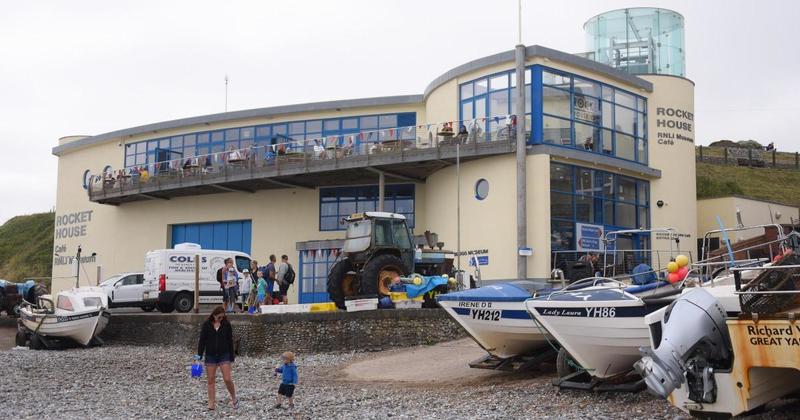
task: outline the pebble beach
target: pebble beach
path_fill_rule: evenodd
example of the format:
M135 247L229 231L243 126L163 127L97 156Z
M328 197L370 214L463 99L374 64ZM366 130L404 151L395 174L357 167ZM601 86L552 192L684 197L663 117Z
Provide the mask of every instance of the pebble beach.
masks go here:
M220 377L217 382L218 403L216 412L206 409L205 379L192 379L189 374L191 353L180 347L108 346L98 348L57 351L34 351L19 349L0 351L0 366L4 367L0 380L0 412L4 417L40 419L207 418L339 418L362 419L389 418L430 418L453 419L476 418L628 418L669 419L685 417L682 412L646 392L632 393L596 393L560 390L550 385L554 372L544 372L437 381L435 372L419 372L420 382L365 381L348 378L345 369L349 365L379 357L380 353L315 354L299 355L300 378L294 409L272 409L279 379L270 374L277 361L273 358L238 357L234 365L234 378L241 406L234 411ZM791 418L797 409L798 403L791 401L775 410L769 411L758 418Z

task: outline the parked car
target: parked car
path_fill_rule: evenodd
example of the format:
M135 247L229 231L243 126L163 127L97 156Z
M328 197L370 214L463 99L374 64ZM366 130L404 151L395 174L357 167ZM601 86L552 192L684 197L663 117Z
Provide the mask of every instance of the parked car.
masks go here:
M143 290L144 274L140 272L129 272L115 275L102 282L99 286L105 290L108 295L109 308L128 307L139 307L143 310L148 312L153 310L156 306L143 302Z
M145 254L145 274L144 297L145 302L158 308L160 312L168 313L176 310L183 313L188 312L194 307L195 273L195 256L199 254L199 303L221 303L223 293L217 280L217 271L224 266L224 259L229 258L234 259L236 268L241 279L243 269L249 269L251 261L250 255L235 251L201 249L200 245L187 243L176 245L174 249L163 249L150 251Z

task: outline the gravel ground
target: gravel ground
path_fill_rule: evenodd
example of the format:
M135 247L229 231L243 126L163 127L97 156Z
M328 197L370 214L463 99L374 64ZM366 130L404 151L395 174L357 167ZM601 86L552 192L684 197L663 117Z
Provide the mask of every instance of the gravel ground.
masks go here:
M232 410L223 382L218 378L218 404L216 412L206 411L205 380L191 379L188 372L191 354L181 348L108 346L102 348L56 351L0 350L0 417L49 419L122 418L211 418L230 417L253 418L460 418L677 418L681 412L645 392L633 394L599 394L575 391L560 391L550 385L553 373L508 375L508 377L446 383L380 383L346 380L341 370L348 364L377 356L367 353L299 355L300 378L294 410L272 410L278 382L270 373L276 362L275 358L238 357L234 366L234 378L241 403L237 411ZM763 418L792 418L798 407L796 401Z

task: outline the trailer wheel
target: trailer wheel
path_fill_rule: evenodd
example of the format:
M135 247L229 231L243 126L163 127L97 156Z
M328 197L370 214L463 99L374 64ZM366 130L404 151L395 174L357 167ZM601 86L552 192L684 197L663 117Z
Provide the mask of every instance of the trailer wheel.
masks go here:
M45 349L45 346L43 341L39 335L35 333L32 333L30 337L30 343L29 348L32 350L40 350Z
M17 304L13 305L9 313L10 316L17 317L17 318L20 317L20 312L21 304L19 303L15 303Z
M176 311L180 313L185 313L189 312L193 308L194 302L193 296L187 293L180 293L174 298L173 305Z
M349 296L353 296L357 294L356 280L354 276L348 273L353 270L352 265L349 260L345 258L336 263L331 269L328 275L327 289L330 298L336 305L340 309L346 309L345 302L345 298Z
M170 313L175 310L174 309L173 305L169 304L157 304L157 308L160 312L165 313Z
M373 258L365 265L362 276L362 293L366 295L382 295L384 296L389 294L389 287L394 279L403 273L403 263L401 259L393 255L385 254Z
M21 330L18 330L15 337L15 342L16 346L23 347L25 347L27 343L28 338L26 332Z
M563 347L559 349L556 361L557 374L561 378L565 377L576 372L580 366L577 362L575 362L571 355Z

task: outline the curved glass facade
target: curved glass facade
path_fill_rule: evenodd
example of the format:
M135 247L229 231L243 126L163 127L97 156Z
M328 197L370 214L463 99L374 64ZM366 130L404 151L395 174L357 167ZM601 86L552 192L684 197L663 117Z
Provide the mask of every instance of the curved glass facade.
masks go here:
M589 58L631 74L664 74L685 77L684 18L678 13L667 9L651 8L629 8L607 12L596 16L587 21L584 26L589 54Z

